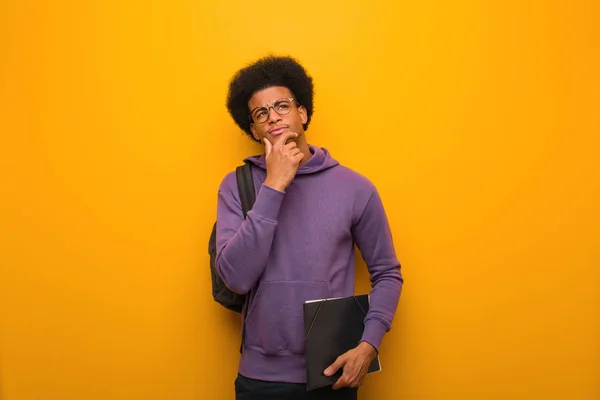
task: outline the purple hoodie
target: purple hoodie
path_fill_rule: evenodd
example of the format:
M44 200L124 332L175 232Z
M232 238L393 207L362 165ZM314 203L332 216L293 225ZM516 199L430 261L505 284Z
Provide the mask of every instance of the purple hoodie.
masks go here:
M310 146L312 157L299 168L295 177L284 193L262 185L266 177L265 155L246 158L256 166L253 170L254 180L257 195L255 204L244 221L234 172L227 175L220 185L218 199L216 268L226 285L233 291L243 294L249 292L258 281L258 292L253 291L246 320L246 336L238 372L247 377L269 381L304 383L306 379L304 347L303 303L307 300L354 295L355 277L355 243L360 250L371 276L370 309L366 318L362 340L372 344L378 351L383 336L390 329L399 299L403 282L386 215L376 188L368 179L334 161L326 149Z

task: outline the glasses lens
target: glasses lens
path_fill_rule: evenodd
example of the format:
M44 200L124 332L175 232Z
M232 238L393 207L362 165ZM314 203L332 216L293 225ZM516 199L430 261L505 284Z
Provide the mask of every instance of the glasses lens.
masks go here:
M291 102L287 99L280 99L282 100L278 100L274 105L274 108L276 112L280 115L285 115L289 113L291 109Z
M268 118L268 109L263 107L256 110L252 113L252 117L254 121L258 123L262 123L265 122Z

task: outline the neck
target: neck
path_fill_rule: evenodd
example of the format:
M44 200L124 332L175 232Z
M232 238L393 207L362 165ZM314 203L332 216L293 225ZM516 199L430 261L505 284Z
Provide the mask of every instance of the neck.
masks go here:
M301 165L302 165L308 161L312 156L308 144L304 135L302 135L298 138L297 145L300 150L304 155L304 157L300 164Z

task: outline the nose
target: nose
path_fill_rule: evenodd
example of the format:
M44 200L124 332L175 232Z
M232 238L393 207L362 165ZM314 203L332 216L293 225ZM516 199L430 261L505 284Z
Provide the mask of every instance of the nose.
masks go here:
M268 107L268 112L269 120L268 118L269 123L276 123L280 121L281 121L281 116L275 111L274 107L270 107L269 109Z

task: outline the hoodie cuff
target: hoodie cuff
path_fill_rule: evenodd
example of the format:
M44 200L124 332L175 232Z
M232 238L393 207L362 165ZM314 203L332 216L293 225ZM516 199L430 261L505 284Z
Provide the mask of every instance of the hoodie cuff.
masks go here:
M388 330L386 326L381 322L375 319L371 319L365 323L365 327L361 341L364 341L372 345L378 353L383 337Z
M264 185L262 185L256 198L255 203L250 212L261 218L273 222L277 222L278 215L284 195L283 193Z

